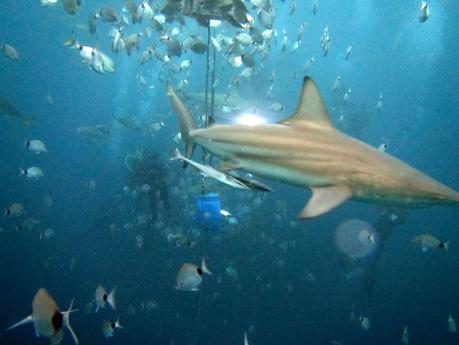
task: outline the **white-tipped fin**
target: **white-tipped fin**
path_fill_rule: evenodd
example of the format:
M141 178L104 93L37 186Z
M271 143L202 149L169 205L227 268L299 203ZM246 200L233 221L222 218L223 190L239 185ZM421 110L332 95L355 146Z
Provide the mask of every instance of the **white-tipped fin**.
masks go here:
M448 242L443 243L443 248L447 253L449 250L450 241L446 241Z
M79 343L78 337L76 335L70 324L69 318L71 313L79 310L77 309L72 309L74 300L72 299L68 310L64 312L62 312L64 324L71 334L74 341L76 345L80 344Z
M305 207L298 216L300 218L310 218L318 216L323 214L331 210L350 198L352 194L348 187L342 186L332 186L330 187L312 188L313 195Z
M124 327L120 324L119 317L118 317L115 323L115 328L124 329Z
M116 300L115 298L116 288L115 286L109 294L108 293L107 299L107 303L111 306L113 310L116 310Z
M249 343L248 338L246 332L244 332L244 345L249 345Z
M212 275L211 271L208 268L206 264L206 262L204 258L202 258L201 268L203 272L204 273L210 275Z
M5 330L6 331L8 331L17 327L33 322L32 315L30 315L28 316L22 320L16 323Z
M369 237L369 239L371 243L376 244L376 233L372 233Z
M303 87L300 101L294 114L290 117L280 122L289 125L301 124L301 122L314 122L329 126L333 126L327 111L326 107L319 90L316 84L312 78L305 76L303 83Z
M184 158L181 154L179 150L176 148L173 155L170 159L171 160L180 160Z

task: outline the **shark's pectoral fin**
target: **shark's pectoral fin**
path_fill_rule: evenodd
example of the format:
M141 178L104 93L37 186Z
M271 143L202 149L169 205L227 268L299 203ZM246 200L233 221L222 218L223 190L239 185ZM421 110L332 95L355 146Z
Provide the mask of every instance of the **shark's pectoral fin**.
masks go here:
M352 194L349 188L345 186L333 186L329 187L312 188L313 195L305 207L298 216L300 218L310 218L318 216L323 214L331 210L350 198Z

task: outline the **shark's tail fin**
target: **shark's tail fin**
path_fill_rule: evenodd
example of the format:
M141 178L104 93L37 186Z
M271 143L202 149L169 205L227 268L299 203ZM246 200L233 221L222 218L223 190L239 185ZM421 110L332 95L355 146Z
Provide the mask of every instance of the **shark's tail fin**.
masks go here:
M185 158L191 158L195 147L195 145L190 139L190 132L197 128L191 113L186 106L178 96L170 83L168 83L167 90L167 96L171 97L173 106L176 112L178 117L181 135L183 141L184 141L186 149L185 154ZM184 162L182 167L186 168L187 164L188 163Z

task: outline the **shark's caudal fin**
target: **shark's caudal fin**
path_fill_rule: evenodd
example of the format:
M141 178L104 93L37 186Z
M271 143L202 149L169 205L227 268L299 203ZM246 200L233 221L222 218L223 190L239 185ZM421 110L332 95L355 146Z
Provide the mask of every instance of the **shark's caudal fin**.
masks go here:
M193 152L195 147L194 143L190 141L190 131L196 129L196 125L192 116L186 106L177 95L175 91L170 83L168 83L167 90L167 96L171 97L173 106L176 112L178 117L181 135L183 141L184 141L186 149L185 154L185 158L191 158ZM183 164L184 168L188 165L185 161Z
M322 125L333 126L327 111L326 107L316 83L311 78L306 76L303 81L303 87L299 104L294 114L290 117L280 122L283 124L292 125L299 125L303 122L315 122Z

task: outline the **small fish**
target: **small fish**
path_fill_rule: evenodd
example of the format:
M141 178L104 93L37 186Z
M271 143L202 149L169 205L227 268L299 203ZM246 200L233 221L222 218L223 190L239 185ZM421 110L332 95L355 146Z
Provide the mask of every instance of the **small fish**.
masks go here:
M89 188L87 189L95 190L96 186L96 181L94 180L88 180L83 183L84 187Z
M332 92L334 93L338 90L340 89L341 85L341 78L339 74L338 74L335 80L332 88Z
M15 202L17 203L14 203L4 211L4 216L14 217L18 217L25 213L25 211L22 204Z
M249 34L243 32L241 33L237 33L235 37L236 41L244 45L250 45L253 43L253 39L252 38Z
M20 176L25 176L28 178L34 179L38 179L44 176L44 174L40 167L32 166L34 167L30 167L27 169L20 169L19 177Z
M46 153L47 151L45 144L40 140L26 140L25 142L25 146L31 151L38 154L41 153Z
M361 231L360 231L357 237L360 242L361 243L365 245L372 243L373 245L376 244L376 235L374 232L370 232L367 230L363 230Z
M48 7L53 6L57 4L58 0L41 0L40 3L41 6L44 7Z
M212 85L212 89L214 89L218 88L219 84L220 86L221 80L220 78L216 78L214 81L214 83Z
M237 271L232 266L228 266L225 271L234 282L238 282L239 280L239 276Z
M175 234L169 233L171 234L167 234L167 238L168 242L172 243L174 246L179 247L193 247L194 243L195 242L191 242L188 237L182 234Z
M376 107L378 114L382 111L383 105L383 96L381 92L376 106Z
M420 234L422 235L415 236L412 241L417 244L421 245L422 249L423 252L427 252L429 250L438 250L447 252L449 248L449 242L443 242L431 235L427 234Z
M82 4L82 0L64 0L62 1L65 12L70 15L74 15L77 14Z
M289 14L290 16L293 15L297 7L297 3L296 0L293 0L290 10Z
M0 48L5 56L6 57L11 60L16 61L17 61L20 59L17 50L12 46L8 44L4 44L0 46Z
M173 156L170 160L181 160L186 163L189 164L199 170L202 175L206 177L212 178L220 182L236 189L249 190L248 187L231 176L212 167L208 165L204 165L196 162L192 160L188 159L181 155L178 149L176 149Z
M180 64L180 69L183 71L187 71L190 67L192 63L192 60L190 59L189 59L182 61Z
M312 5L312 11L314 15L317 14L319 6L319 0L313 0Z
M345 60L347 61L349 58L351 54L353 46L353 43L352 43L347 47L346 52Z
M213 275L207 267L204 257L201 263L201 267L196 266L198 265L188 263L184 263L180 269L177 276L176 281L177 284L176 287L177 290L186 291L199 291L199 287L202 281L203 274Z
M220 212L220 214L224 216L224 217L228 217L231 216L231 213L225 210L221 209Z
M101 308L105 308L106 304L110 305L113 310L116 310L116 305L115 296L116 288L115 286L109 294L108 294L104 287L103 288L100 284L96 289L95 294L96 312Z
M361 326L363 330L368 331L369 331L370 327L371 326L370 321L368 317L361 316L359 319L360 323Z
M217 53L221 53L222 50L220 42L216 38L212 37L211 36L211 41L213 46L215 49Z
M407 345L409 344L409 338L408 329L406 325L405 326L402 333L402 344Z
M144 0L139 5L137 9L137 17L141 23L144 20L151 20L154 16L154 12L150 5L148 1Z
M17 109L13 103L12 103L7 99L3 97L0 97L0 114L3 115L8 118L15 118L20 120L26 128L30 123L32 119L23 116Z
M255 60L252 54L246 53L241 55L241 60L244 64L245 66L250 67L255 67Z
M121 21L120 17L117 11L114 7L110 6L103 6L99 11L99 15L105 23L117 23Z
M307 22L303 22L302 25L301 23L297 30L297 41L301 41L305 30L308 24Z
M240 74L240 76L246 78L250 78L254 75L255 71L255 68L251 67L245 67Z
M291 54L293 54L299 47L301 43L301 41L295 41L290 51Z
M252 190L254 190L266 192L273 192L273 189L269 186L257 180L255 180L251 174L247 174L246 176L240 176L229 172L228 175L229 175L245 185Z
M350 95L351 95L352 91L350 88L345 92L343 99L343 103L344 105L348 103Z
M51 338L51 345L59 345L62 341L64 336L63 327L64 326L69 330L73 338L74 342L78 345L79 343L78 339L70 324L69 320L70 314L76 310L72 310L73 304L73 299L71 302L69 309L62 313L56 303L44 288L40 288L36 294L32 302L32 314L21 321L11 326L6 330L10 330L22 325L29 323L33 323L36 335Z
M305 72L309 72L312 67L313 63L315 62L315 58L313 57L312 57L308 59L305 64L304 69Z
M91 34L95 34L97 30L97 21L99 17L100 17L98 13L95 15L90 16L89 20L88 21L88 25L89 31Z
M451 314L451 312L448 317L448 324L447 331L451 333L457 333L457 326L455 320Z
M113 337L115 329L123 329L124 327L120 324L119 320L119 316L116 322L115 322L104 320L103 323L102 327L102 331L106 339L107 338Z
M386 152L388 145L385 143L383 143L378 146L378 150L382 152Z
M82 135L88 138L97 139L101 139L105 138L109 136L111 132L109 128L106 125L102 124L98 124L100 125L92 126L81 126L76 129L77 132Z
M285 52L287 48L288 44L288 39L287 32L284 28L283 32L284 36L282 41L281 48L282 52Z
M426 22L430 16L430 8L429 4L425 1L422 1L421 3L419 15L419 21L422 23Z

